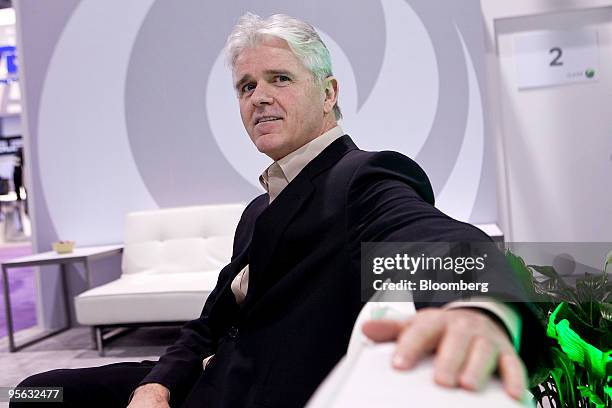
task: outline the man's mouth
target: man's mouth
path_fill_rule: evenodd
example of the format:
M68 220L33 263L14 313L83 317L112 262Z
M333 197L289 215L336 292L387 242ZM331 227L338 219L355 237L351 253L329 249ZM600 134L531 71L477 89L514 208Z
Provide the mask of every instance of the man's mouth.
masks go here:
M283 119L282 118L274 116L265 116L267 117L262 117L256 120L256 125L262 123L275 121Z

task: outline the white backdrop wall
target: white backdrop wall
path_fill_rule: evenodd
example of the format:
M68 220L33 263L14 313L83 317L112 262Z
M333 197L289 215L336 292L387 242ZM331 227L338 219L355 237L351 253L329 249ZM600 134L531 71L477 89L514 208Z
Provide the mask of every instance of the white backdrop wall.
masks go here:
M429 174L437 196L438 207L457 218L476 223L496 222L494 157L487 133L484 45L479 1L386 0L362 2L358 8L350 0L297 2L283 2L276 0L223 2L146 0L130 1L65 0L49 2L20 0L17 5L29 156L36 250L46 250L55 239L74 239L81 245L120 242L123 216L130 210L224 202L248 201L261 191L256 178L270 161L255 150L242 127L228 69L223 66L222 46L236 19L247 10L266 16L278 12L298 16L316 25L331 51L335 70L340 83L340 102L345 118L341 124L361 148L372 150L394 149L416 159ZM51 270L40 275L42 320L47 327L60 324L61 308L55 292L57 278ZM82 277L73 273L70 282L74 292L83 288ZM109 267L98 279L107 280L118 274Z
M543 242L612 242L612 65L612 0L584 0L546 1L520 0L509 2L482 0L486 31L490 110L493 136L497 143L499 186L500 220L508 241ZM534 31L569 31L584 28L598 31L599 65L598 80L593 82L519 90L517 85L516 64L513 41L515 36Z

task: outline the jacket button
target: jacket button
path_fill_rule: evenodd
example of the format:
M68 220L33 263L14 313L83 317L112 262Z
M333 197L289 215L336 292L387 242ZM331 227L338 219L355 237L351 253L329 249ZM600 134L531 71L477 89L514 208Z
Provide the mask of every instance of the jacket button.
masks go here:
M228 332L229 337L234 338L236 338L238 335L239 330L235 326L231 326Z

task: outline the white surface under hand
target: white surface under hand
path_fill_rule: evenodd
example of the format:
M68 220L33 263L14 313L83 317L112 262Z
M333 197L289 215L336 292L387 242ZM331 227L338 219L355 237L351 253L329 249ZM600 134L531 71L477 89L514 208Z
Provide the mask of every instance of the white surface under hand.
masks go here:
M361 408L413 407L425 406L429 408L438 407L446 407L450 405L476 408L481 407L512 408L532 406L528 403L522 404L512 399L505 393L499 379L493 378L482 392L472 392L457 388L453 389L441 387L433 382L433 358L426 358L410 371L398 371L391 366L391 358L395 347L394 343L364 345L358 353L348 358L344 357L319 388L306 408L338 408L342 407Z

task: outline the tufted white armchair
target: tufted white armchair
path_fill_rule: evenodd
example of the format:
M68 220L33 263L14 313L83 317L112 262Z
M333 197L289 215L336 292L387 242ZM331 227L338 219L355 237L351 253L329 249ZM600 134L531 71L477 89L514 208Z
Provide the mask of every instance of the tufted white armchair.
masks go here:
M153 210L129 213L126 217L124 232L124 248L121 267L122 273L119 279L83 292L74 299L77 319L80 324L93 326L98 351L103 354L103 330L113 327L137 325L184 322L198 317L209 294L215 286L220 270L230 261L234 232L245 205L241 204L223 204Z

